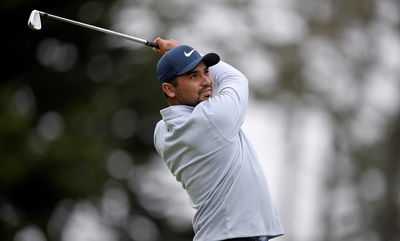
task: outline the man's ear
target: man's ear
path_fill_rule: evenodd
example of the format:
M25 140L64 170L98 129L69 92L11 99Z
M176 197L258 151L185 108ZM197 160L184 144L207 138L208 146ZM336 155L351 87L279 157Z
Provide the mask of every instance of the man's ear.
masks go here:
M162 85L162 89L167 96L171 98L174 98L176 96L175 91L175 87L170 83L163 83Z

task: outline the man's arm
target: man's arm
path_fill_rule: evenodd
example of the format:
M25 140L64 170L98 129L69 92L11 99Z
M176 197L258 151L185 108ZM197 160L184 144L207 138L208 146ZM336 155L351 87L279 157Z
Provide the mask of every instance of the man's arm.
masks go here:
M215 95L211 98L204 102L206 114L220 132L226 139L231 140L238 134L245 118L248 100L248 79L239 71L237 69L226 63L221 61L221 62L214 66L210 67L210 72L214 80L218 86Z

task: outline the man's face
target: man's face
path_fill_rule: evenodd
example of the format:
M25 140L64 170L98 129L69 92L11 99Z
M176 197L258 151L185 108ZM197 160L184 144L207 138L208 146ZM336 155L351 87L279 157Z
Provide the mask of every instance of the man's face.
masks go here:
M177 81L176 87L171 83L164 83L164 85L168 85L169 91L164 90L169 97L170 103L172 105L182 105L195 106L202 101L206 100L212 96L212 91L213 81L207 67L202 61L197 67L190 72L184 75L178 76L175 81Z

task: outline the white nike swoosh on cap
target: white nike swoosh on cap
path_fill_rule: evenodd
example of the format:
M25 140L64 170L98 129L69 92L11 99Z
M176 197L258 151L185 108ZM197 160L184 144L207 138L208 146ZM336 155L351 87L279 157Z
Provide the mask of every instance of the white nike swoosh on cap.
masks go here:
M196 49L192 49L189 53L186 53L184 50L184 54L186 57L190 57L191 55L195 50Z

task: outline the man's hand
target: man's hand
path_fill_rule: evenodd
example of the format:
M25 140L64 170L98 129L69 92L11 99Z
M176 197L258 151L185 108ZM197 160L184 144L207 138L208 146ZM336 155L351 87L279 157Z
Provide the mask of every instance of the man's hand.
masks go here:
M168 40L165 40L159 37L158 37L153 41L158 44L159 48L160 49L154 48L153 47L153 51L162 56L168 51L180 45L177 41L172 39Z

